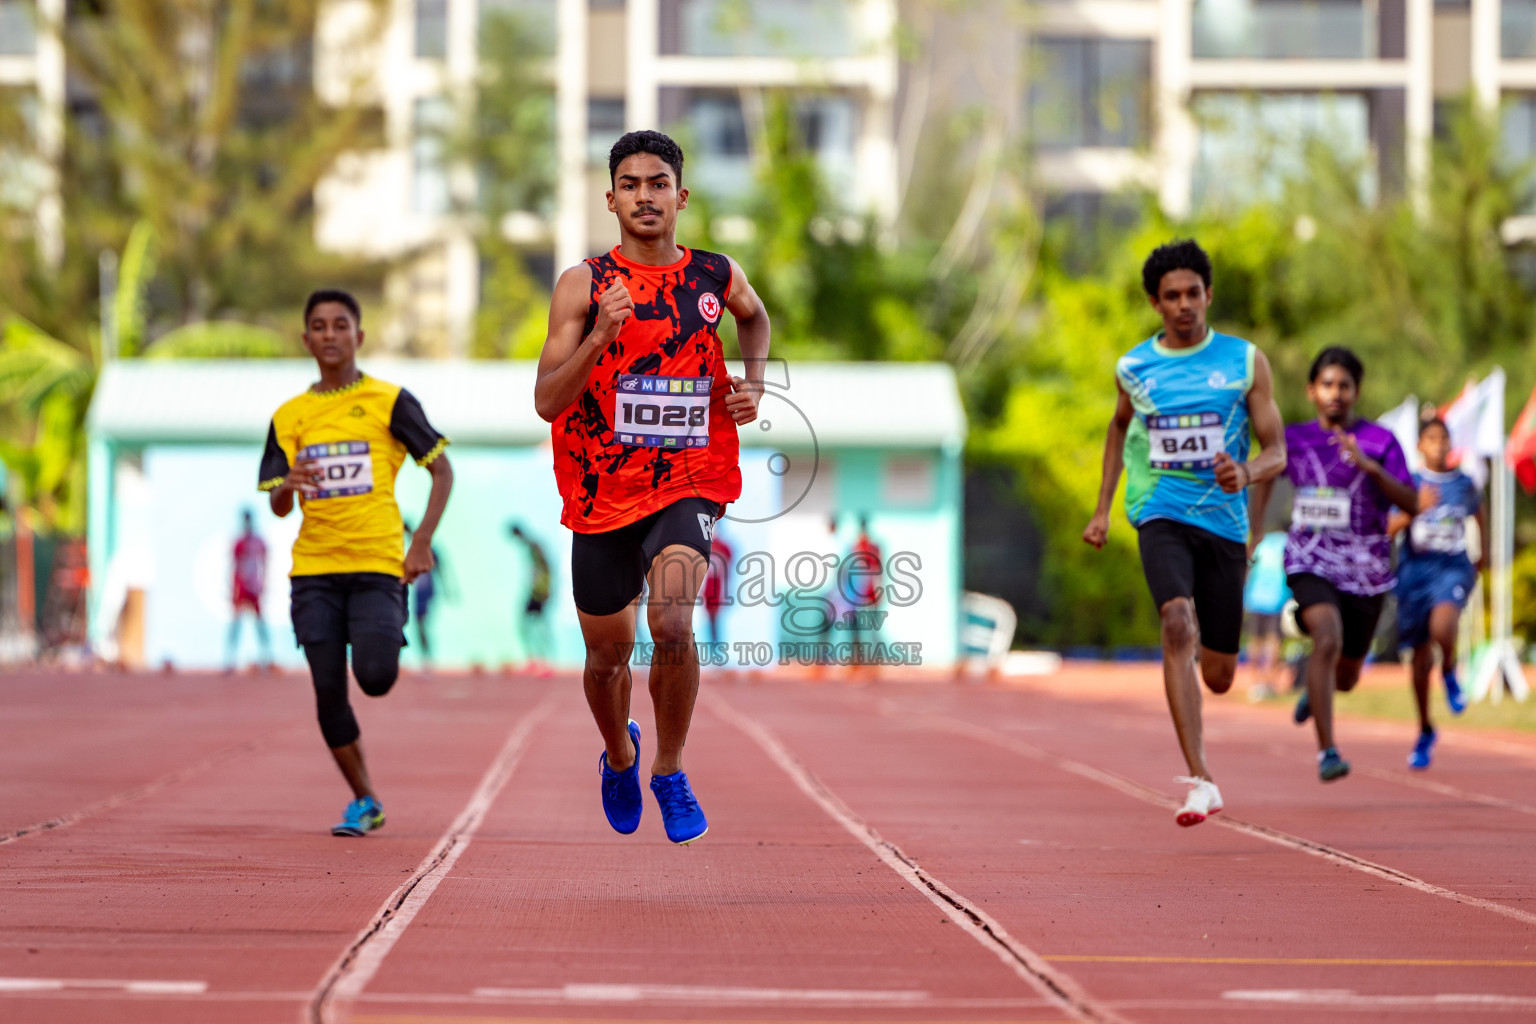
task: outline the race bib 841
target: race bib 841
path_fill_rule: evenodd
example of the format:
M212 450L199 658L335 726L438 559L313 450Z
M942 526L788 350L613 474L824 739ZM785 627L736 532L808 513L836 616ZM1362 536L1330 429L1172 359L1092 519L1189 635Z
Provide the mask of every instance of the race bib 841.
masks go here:
M707 378L622 374L618 378L612 424L614 442L627 445L663 448L703 448L709 445L709 408L713 379Z
M297 457L301 460L314 460L323 478L319 485L319 491L307 500L314 500L366 494L373 489L373 469L369 442L352 441L310 445L300 450Z
M1153 470L1198 470L1212 467L1217 453L1225 450L1225 427L1223 418L1220 414L1209 412L1183 415L1147 416L1150 445L1149 460Z

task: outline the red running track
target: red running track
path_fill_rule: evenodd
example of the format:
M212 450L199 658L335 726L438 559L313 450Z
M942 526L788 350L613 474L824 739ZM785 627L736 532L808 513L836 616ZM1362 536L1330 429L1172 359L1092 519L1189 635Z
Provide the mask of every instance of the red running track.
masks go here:
M635 837L614 835L600 813L595 763L599 748L576 679L405 678L388 698L358 706L389 824L364 840L327 835L347 796L318 738L303 677L7 675L0 690L0 1021L480 1024L582 1020L1103 1022L1536 1019L1536 901L1533 897L1536 743L1446 728L1434 770L1412 776L1403 765L1411 727L1344 720L1340 736L1357 774L1329 787L1316 782L1310 740L1275 708L1208 699L1208 742L1228 811L1193 830L1172 824L1178 758L1155 667L1119 670L1085 667L1019 690L932 683L829 684L707 680L688 752L689 771L713 827L690 848L668 845L652 802ZM649 702L637 686L637 717L650 736Z

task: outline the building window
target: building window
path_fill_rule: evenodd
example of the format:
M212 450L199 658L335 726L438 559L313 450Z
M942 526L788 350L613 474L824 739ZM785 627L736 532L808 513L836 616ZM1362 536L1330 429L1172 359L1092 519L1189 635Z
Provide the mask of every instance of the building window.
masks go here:
M1359 167L1361 196L1370 201L1377 194L1377 169L1373 163L1370 102L1364 94L1277 93L1265 94L1206 93L1195 96L1191 106L1200 131L1193 192L1200 205L1231 208L1279 196L1288 183L1307 174L1309 158L1323 150L1346 166Z
M1198 58L1232 59L1237 58L1281 59L1294 58L1327 59L1357 59L1378 57L1378 4L1361 0L1195 0L1193 11L1193 57Z
M488 34L488 22L512 28L523 41L517 48L548 56L555 55L557 41L556 0L479 0L480 37L482 44L491 43L495 30Z
M1501 33L1500 37L1501 56L1506 59L1525 59L1536 58L1536 0L1503 0L1500 6Z
M594 97L588 100L587 130L588 134L588 160L595 166L606 166L611 148L620 136L624 134L626 110L624 97Z
M1028 105L1033 142L1042 147L1135 147L1145 145L1149 139L1152 46L1150 42L1096 38L1038 38L1032 44Z
M448 135L451 129L452 109L446 97L426 97L416 99L413 110L412 139L412 202L415 213L431 216L440 216L450 211L451 199L446 154Z
M712 56L835 57L852 56L857 50L853 25L854 5L846 0L660 0L660 52L669 55Z
M32 90L0 89L0 125L7 129L15 128L15 147L0 145L0 210L32 210L45 191L49 168L32 146L36 139L39 104L36 93Z
M448 15L448 0L415 0L415 16L414 20L415 42L414 51L416 57L441 59L447 57Z
M1502 104L1502 148L1505 156L1511 163L1522 164L1536 158L1536 93L1507 93Z
M35 0L0 0L0 55L30 55L36 53L37 41Z

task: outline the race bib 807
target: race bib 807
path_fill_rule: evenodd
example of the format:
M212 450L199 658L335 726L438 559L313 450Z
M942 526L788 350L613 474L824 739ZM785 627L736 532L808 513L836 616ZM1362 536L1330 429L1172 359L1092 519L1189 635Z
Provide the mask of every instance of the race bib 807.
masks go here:
M1209 412L1183 415L1147 416L1150 444L1149 460L1152 468L1160 470L1197 470L1213 467L1216 454L1225 450L1225 427L1223 418L1220 414Z
M612 426L615 442L626 445L674 449L707 447L709 443L709 408L713 379L706 377L666 377L650 375L621 374L618 378Z
M314 500L366 494L373 489L373 469L369 442L352 441L310 445L300 450L297 457L301 460L315 460L322 477L318 492L307 500Z

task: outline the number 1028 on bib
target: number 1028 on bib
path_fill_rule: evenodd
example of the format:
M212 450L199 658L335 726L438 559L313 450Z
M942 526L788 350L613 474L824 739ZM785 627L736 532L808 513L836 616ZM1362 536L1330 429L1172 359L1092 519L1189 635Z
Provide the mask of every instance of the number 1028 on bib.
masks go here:
M621 374L618 378L612 427L614 442L628 445L661 448L705 448L709 442L709 409L713 382L711 378L665 377L650 375Z

